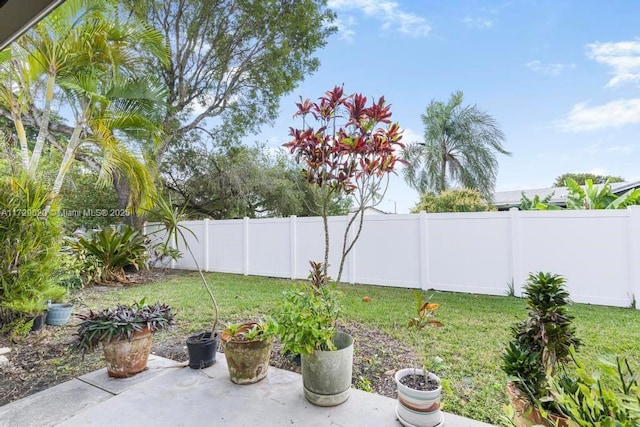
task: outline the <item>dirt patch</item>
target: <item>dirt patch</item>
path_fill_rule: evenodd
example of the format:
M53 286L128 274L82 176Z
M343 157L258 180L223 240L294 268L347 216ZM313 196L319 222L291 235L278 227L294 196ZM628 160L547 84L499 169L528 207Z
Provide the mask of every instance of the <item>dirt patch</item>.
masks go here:
M48 326L18 342L11 342L7 336L0 336L0 347L11 347L11 352L5 355L9 360L8 364L0 367L0 406L69 380L73 378L103 367L102 355L98 352L88 354L83 362L81 355L70 351L76 329L77 323L72 322L62 327ZM341 328L354 337L354 359L352 383L354 387L390 397L396 398L396 388L393 378L396 369L404 367L419 366L417 354L411 349L384 333L364 327L355 323L348 323ZM157 334L152 348L153 354L181 362L187 361L186 336L180 336L178 331ZM281 353L281 344L276 340L270 364L275 367L300 373L300 366L295 364L287 355Z
M12 350L5 355L10 362L0 366L0 406L98 369L104 367L101 352L89 353L82 361L82 355L71 351L71 344L75 338L78 320L73 319L65 326L46 326L40 331L32 333L27 337L18 341L11 341L7 335L0 335L0 348L8 347ZM396 387L392 376L398 368L420 366L419 357L413 349L394 339L387 334L353 322L342 324L340 328L354 337L354 358L352 383L354 387L394 398L396 397ZM187 334L182 332L179 325L172 330L155 335L152 354L182 362L188 361L186 345ZM271 358L271 366L300 373L300 366L295 364L288 356L281 353L282 345L276 340ZM132 282L138 284L158 280L169 274L177 273L164 270L152 270L130 277ZM90 292L98 293L110 291L108 287L93 287Z

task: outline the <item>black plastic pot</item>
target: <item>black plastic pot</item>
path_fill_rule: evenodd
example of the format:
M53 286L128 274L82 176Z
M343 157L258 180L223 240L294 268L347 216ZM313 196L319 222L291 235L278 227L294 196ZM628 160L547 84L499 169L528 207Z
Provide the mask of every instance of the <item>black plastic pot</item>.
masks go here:
M42 329L45 323L47 313L45 312L35 316L33 322L31 329L32 332L38 331Z
M212 339L210 331L196 335L192 336L187 339L187 345L189 357L189 367L193 369L201 369L206 368L214 364L219 343L219 334L216 333Z

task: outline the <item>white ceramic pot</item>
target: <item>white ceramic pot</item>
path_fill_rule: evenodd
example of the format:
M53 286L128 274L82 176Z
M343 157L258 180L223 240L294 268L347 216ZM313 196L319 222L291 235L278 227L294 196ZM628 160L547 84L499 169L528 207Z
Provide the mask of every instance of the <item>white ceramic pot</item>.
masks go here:
M421 369L408 368L397 371L394 378L396 382L398 395L397 414L399 420L404 426L433 427L442 425L443 421L443 414L440 408L441 393L442 389L440 379L435 374L429 373L428 378L436 380L438 384L438 389L427 391L413 389L404 385L399 381L404 377L416 374L419 375L424 375L424 371Z

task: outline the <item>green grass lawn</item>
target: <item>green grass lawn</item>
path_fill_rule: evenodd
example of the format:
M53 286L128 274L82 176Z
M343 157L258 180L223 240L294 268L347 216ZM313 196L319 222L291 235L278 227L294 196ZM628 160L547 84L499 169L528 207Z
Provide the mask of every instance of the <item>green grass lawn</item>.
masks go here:
M426 328L420 331L406 329L407 317L414 308L413 291L409 289L362 285L340 285L346 319L358 322L383 331L413 347L427 362L438 356L445 360L446 370L437 373L450 380L454 395L445 395L445 410L478 420L498 424L506 400L505 387L506 378L500 369L500 355L510 336L510 325L525 316L525 301L517 298L442 292L434 292L433 302L441 303L437 318L446 325L441 328ZM588 363L595 363L599 357L611 354L626 355L637 365L640 348L640 310L574 304L569 310L574 314L578 335L585 343L579 354ZM212 307L196 273L182 276L170 277L160 282L128 288L115 289L109 293L90 294L85 302L91 307L106 307L119 302L132 302L146 296L148 302L163 301L175 308L180 331L195 332L207 329L211 323ZM222 322L256 319L273 307L283 291L292 285L290 280L213 273L206 276L219 302ZM372 298L367 304L361 300L366 295ZM425 297L432 292L424 292Z

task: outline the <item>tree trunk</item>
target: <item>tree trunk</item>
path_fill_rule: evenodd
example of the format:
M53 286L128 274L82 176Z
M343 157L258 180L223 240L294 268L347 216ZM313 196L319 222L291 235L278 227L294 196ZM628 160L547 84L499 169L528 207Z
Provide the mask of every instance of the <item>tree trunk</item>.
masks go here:
M119 170L114 170L112 174L113 178L113 185L117 195L118 208L121 210L125 210L129 205L129 203L131 192L129 183L126 177ZM143 217L132 211L129 215L122 217L124 223L138 230L142 230L144 222Z

